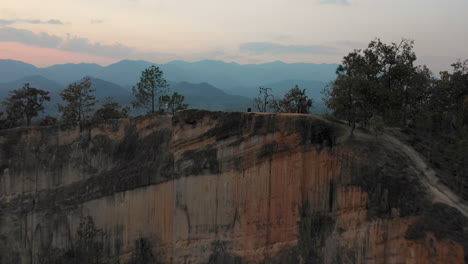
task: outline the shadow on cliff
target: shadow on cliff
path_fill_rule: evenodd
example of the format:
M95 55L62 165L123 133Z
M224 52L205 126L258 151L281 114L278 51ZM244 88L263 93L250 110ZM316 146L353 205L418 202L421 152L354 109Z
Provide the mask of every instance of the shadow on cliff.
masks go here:
M345 126L331 122L321 117L309 115L210 112L199 110L181 111L172 117L148 117L129 120L114 120L96 124L74 125L40 128L24 128L0 131L1 143L0 178L2 185L2 198L0 202L0 252L7 252L1 263L17 263L27 239L20 236L23 228L31 232L26 224L11 231L6 229L17 223L26 223L28 215L43 215L47 222L51 220L50 215L77 210L86 202L110 196L114 194L186 177L215 176L228 172L239 172L279 157L299 153L322 153L328 160L335 159L339 161L340 170L337 176L323 184L323 209L311 209L311 202L305 194L293 207L292 212L298 208L297 222L297 245L282 249L278 255L265 258L264 263L355 263L360 253L355 247L347 248L339 243L333 244L333 256L326 252L330 237L341 240L343 230L337 229L338 210L337 201L340 188L354 187L366 195L365 222L374 222L414 217L418 218L407 230L405 238L419 243L429 233L434 233L437 239L449 239L461 244L468 253L467 220L453 208L440 204L432 204L413 164L398 148L385 145L379 139L363 133L348 138L349 129ZM232 264L244 263L242 257L234 251L228 241L215 240L207 251L208 264L227 263ZM135 242L136 262L160 263L160 254L154 251L158 246L142 238ZM83 244L90 256L106 250L98 242L89 241ZM78 242L71 251L63 252L58 249L48 248L50 257L55 254L72 257L83 249L77 249ZM189 216L187 205L180 202L176 193L175 206ZM99 237L99 227L92 227L88 237ZM232 156L221 157L223 148L232 147ZM46 184L40 185L40 176L46 177ZM180 133L185 137L176 139L175 133ZM310 172L304 171L302 177L308 177ZM49 259L46 263L59 263ZM64 179L69 173L71 180ZM237 210L235 219L240 216ZM67 143L59 142L59 138Z

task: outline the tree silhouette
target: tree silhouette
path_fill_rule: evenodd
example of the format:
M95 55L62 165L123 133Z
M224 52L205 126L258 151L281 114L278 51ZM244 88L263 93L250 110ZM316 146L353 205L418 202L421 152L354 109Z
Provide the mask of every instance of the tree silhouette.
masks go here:
M167 92L167 88L168 86L167 82L163 77L163 72L157 66L153 65L143 71L141 75L140 80L132 89L135 99L132 103L133 107L138 108L143 108L147 110L149 114L154 114L158 108L159 97Z
M94 105L98 102L93 94L96 89L92 89L92 83L89 77L85 77L81 82L77 83L72 83L63 91L60 94L62 98L66 103L66 105L58 105L59 112L62 112L63 119L68 122L72 122L76 121L80 122L88 120L91 116L91 114L94 110Z
M7 119L17 122L20 120L25 120L28 127L31 123L31 120L44 110L44 102L50 100L49 92L38 89L31 87L29 83L26 83L21 89L10 91L10 95L4 103L6 110L7 115Z

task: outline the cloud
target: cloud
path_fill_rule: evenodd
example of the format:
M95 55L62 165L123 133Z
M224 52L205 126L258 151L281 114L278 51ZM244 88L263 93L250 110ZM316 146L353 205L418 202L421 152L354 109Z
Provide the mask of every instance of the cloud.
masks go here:
M91 19L90 22L92 24L101 24L105 21L98 19Z
M10 25L14 23L12 20L8 20L0 19L0 26L6 26Z
M49 19L47 22L47 24L61 25L65 24L63 22L57 19Z
M246 52L253 54L263 54L267 53L274 54L290 54L294 53L307 54L335 54L336 52L333 47L317 45L285 45L268 42L251 42L245 43L240 45L240 50Z
M36 34L28 30L19 29L8 27L0 28L0 41L14 42L18 42L29 45L40 47L55 48L59 47L63 40L62 38L44 33L44 32Z
M320 3L323 4L327 4L344 5L349 5L349 1L347 0L321 0Z
M68 37L63 43L60 47L60 49L67 51L83 53L90 54L98 56L109 57L126 58L132 55L136 52L136 48L131 47L118 43L111 45L107 45L99 43L100 42L92 43L88 38L72 37Z
M127 46L120 43L111 44L111 45L94 42L86 38L69 35L65 38L48 34L44 32L37 33L27 30L10 27L0 27L0 41L9 42L16 42L32 46L55 49L71 52L92 55L117 59L121 59L134 58L151 60L155 61L175 59L178 58L176 55L163 53L142 51L134 47Z
M32 19L18 19L8 20L0 19L0 26L7 26L18 23L37 24L43 24L60 25L64 25L64 24L61 20L55 19L44 20Z

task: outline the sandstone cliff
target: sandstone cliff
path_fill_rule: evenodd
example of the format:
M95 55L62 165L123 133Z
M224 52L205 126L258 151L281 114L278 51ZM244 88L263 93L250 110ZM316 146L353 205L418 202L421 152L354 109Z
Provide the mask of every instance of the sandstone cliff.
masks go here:
M47 263L47 257L73 246L81 219L89 215L103 232L103 253L109 261L111 256L119 256L122 263L129 260L136 247L135 242L142 238L150 242L153 253L161 263L464 263L467 259L468 237L465 205L435 198L434 186L425 181L425 171L394 141L359 133L351 139L346 127L329 122L318 116L211 112L190 109L175 115L106 121L98 124L21 128L0 131L0 263Z

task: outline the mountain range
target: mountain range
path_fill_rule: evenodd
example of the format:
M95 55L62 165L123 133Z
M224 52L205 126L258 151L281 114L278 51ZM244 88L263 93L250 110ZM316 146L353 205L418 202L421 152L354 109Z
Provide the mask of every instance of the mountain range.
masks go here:
M244 110L252 105L251 99L257 95L259 86L272 88L275 95L281 96L295 85L307 90L307 94L314 99L317 107L321 107L320 92L327 83L335 78L336 64L288 63L278 62L243 65L235 63L228 63L221 61L205 60L196 62L174 61L163 64L157 64L146 61L140 61L124 60L108 66L87 63L75 64L63 64L42 68L20 61L0 59L0 99L5 98L9 90L21 88L24 83L28 83L37 88L50 91L53 99L59 100L58 93L69 84L77 81L86 76L92 77L93 84L98 98L113 97L115 101L128 105L132 101L131 87L138 82L142 71L152 65L159 66L164 73L164 78L169 81L172 90L185 95L187 103L192 107L203 108L211 110Z
M185 96L185 102L192 108L198 108L202 109L230 111L239 110L244 110L252 106L252 99L242 96L229 94L207 83L196 84L185 82L169 82L169 88L170 92L177 92ZM51 101L45 103L46 110L47 114L56 115L57 113L56 105L63 102L59 94L66 86L41 76L36 75L34 76L28 76L12 82L0 83L0 101L4 100L8 95L9 91L23 87L24 83L29 83L33 87L50 92ZM92 83L95 90L94 94L99 101L98 106L102 105L108 97L112 97L112 100L126 106L132 105L133 96L130 87L125 88L114 83L103 80L98 78L90 77Z

